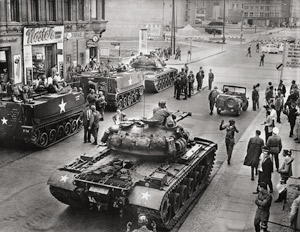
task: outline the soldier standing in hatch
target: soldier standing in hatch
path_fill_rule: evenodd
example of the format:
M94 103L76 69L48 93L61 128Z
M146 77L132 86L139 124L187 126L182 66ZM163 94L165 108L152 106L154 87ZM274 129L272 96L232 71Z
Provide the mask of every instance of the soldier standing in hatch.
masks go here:
M239 132L235 125L235 120L231 119L230 119L228 124L224 124L224 120L221 121L221 125L220 125L219 129L222 130L226 129L226 133L225 140L226 148L228 157L227 161L229 165L232 156L233 148L235 143L234 138L235 133L237 133Z

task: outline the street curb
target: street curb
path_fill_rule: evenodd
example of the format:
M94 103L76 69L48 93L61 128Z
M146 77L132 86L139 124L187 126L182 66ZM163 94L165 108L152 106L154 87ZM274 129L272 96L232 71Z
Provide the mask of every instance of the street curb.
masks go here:
M225 50L223 51L209 55L204 57L198 58L194 60L188 62L176 63L167 63L167 65L181 65L194 63L208 58L221 54L227 51Z

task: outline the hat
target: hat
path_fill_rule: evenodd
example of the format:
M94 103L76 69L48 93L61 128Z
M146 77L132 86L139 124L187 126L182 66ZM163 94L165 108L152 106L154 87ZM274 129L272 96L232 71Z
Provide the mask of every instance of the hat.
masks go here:
M279 133L279 129L276 127L274 127L272 131L273 133L277 135Z
M268 151L270 150L268 146L263 146L262 149L262 151L270 152Z
M217 85L216 87L215 85L214 89L218 89Z

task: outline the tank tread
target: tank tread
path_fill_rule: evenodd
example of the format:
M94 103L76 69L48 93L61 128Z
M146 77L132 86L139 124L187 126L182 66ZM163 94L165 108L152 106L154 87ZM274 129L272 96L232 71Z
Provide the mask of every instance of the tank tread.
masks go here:
M157 74L155 78L155 80L145 80L145 89L147 92L156 93L160 92L164 90L173 86L174 84L174 78L177 73L177 71L175 70L173 70L167 73Z
M39 126L34 129L34 134L33 139L30 140L26 142L28 142L39 148L46 148L55 144L79 132L82 126L82 123L80 119L81 112L77 112L71 116L61 119L57 121L42 125Z
M115 105L115 108L125 109L139 102L144 91L144 86L140 86L128 91L118 94L117 99L117 101Z
M84 208L85 206L82 202L78 195L76 193L69 190L64 189L56 187L50 185L49 187L50 191L51 194L58 200L63 203L75 208Z
M205 158L207 159L206 163L204 176L200 179L202 183L193 192L188 198L182 206L180 207L176 213L170 212L172 214L170 219L167 221L165 221L161 218L165 218L165 214L164 216L161 211L165 201L170 205L169 200L170 202L170 197L172 193L177 193L176 190L181 186L188 175L195 171L198 166L200 166L202 160L195 164L186 174L186 175L181 177L166 193L162 201L161 207L159 211L154 210L150 210L139 206L137 207L138 213L144 213L150 216L148 217L156 220L158 227L163 228L170 230L175 227L175 226L182 217L184 217L190 206L197 198L201 192L205 190L209 182L209 177L211 173L215 157L215 152L208 154Z

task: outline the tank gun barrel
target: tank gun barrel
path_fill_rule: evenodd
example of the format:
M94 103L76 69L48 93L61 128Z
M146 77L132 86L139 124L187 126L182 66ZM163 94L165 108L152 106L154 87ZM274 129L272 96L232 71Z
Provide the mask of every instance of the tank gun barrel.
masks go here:
M183 112L182 114L178 116L175 120L175 122L178 122L184 119L189 116L192 116L192 113L190 112Z

